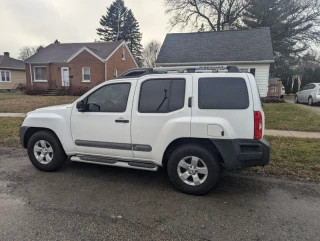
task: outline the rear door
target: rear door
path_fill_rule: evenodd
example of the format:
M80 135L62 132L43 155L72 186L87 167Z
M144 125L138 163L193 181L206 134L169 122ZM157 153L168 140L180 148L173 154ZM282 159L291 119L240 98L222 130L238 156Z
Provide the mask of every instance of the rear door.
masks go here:
M254 136L254 112L251 87L246 74L219 73L215 74L197 74L193 82L193 92L194 96L192 106L191 133L191 137L208 138L231 139L237 138L252 139Z
M303 87L298 94L298 98L299 102L307 102L307 98L308 92L307 94L309 87L309 85L307 85Z
M132 125L131 132L134 157L142 159L159 160L162 156L165 149L173 140L184 137L190 137L191 108L188 105L188 98L192 96L192 79L191 75L158 75L145 76L138 81L132 109Z

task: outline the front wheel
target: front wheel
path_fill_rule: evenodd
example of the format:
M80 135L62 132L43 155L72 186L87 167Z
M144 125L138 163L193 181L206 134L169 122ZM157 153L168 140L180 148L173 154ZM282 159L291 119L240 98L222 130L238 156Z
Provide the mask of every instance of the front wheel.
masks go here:
M294 99L295 104L296 103L299 103L297 94Z
M204 194L208 192L215 187L219 179L220 173L220 165L216 157L209 151L205 148L199 145L193 144L179 146L169 157L167 168L168 175L172 183L181 191L188 194L199 195Z
M58 138L52 133L48 131L40 131L32 135L28 143L27 149L29 158L33 165L38 169L42 171L48 172L52 172L57 170L63 166L67 159L67 157L64 151Z
M310 96L308 99L308 105L311 106L313 105L313 98Z

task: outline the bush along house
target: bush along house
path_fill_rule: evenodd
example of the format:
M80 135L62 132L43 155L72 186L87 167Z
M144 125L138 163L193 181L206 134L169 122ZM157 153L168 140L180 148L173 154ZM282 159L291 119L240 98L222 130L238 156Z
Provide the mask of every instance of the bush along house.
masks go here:
M57 43L51 44L26 60L27 93L32 94L36 94L55 95L61 93L66 93L72 95L81 95L89 89L105 81L113 79L129 69L138 67L138 66L132 54L124 41L117 41L115 42L74 43Z

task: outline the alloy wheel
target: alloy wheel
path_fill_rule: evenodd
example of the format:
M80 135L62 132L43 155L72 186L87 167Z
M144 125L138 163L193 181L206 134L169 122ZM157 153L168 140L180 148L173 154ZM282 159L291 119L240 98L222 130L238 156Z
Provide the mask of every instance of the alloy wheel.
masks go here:
M43 140L40 140L36 142L34 146L34 154L36 159L42 164L47 164L51 162L53 158L53 150L51 146L47 141Z
M197 157L193 156L187 156L180 160L180 161L177 168L178 175L183 182L188 185L192 186L196 186L200 185L205 182L208 176L208 170L207 166L204 161Z

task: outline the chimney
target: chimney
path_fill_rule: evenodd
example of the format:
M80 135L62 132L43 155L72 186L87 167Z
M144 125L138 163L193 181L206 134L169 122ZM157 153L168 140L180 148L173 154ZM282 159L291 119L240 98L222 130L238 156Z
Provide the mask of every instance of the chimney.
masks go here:
M9 57L9 52L4 52L4 56Z
M225 31L230 29L230 26L228 22L227 22L223 24L223 30L225 30Z

